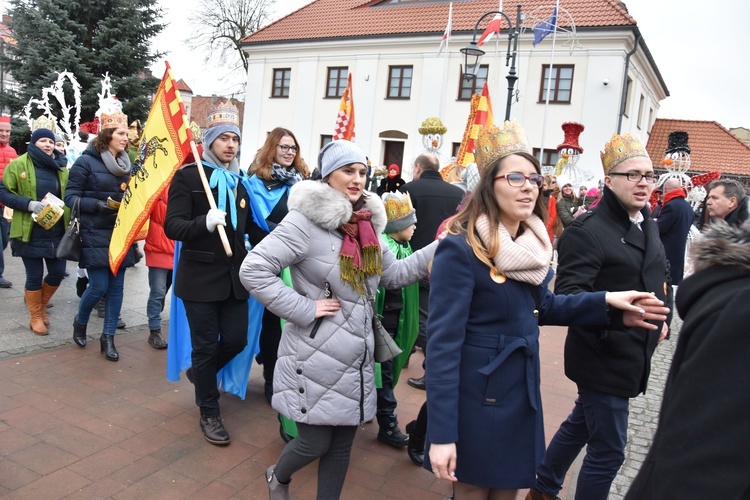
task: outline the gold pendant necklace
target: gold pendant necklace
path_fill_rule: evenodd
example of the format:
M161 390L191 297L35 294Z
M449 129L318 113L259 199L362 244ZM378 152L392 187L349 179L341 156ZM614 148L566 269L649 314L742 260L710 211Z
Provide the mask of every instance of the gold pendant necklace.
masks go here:
M489 274L492 280L497 283L500 284L504 283L506 280L506 276L499 272L496 267L492 267Z

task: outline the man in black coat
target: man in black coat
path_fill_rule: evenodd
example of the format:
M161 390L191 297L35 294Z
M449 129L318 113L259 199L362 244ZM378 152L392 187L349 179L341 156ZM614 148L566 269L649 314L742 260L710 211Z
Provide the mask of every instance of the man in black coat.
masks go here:
M662 205L656 215L656 220L659 230L660 237L664 247L666 255L670 265L670 273L673 285L679 285L683 277L686 245L689 232L695 216L691 206L685 199L685 192L678 178L668 178L662 186L664 197Z
M664 391L658 428L649 452L625 500L689 499L750 499L750 436L746 416L750 403L750 370L746 367L750 343L747 327L750 320L750 222L736 228L720 222L710 226L703 238L692 244L692 253L695 273L683 281L677 293L676 308L684 320Z
M447 182L443 179L439 171L440 164L437 156L431 153L422 153L415 160L413 171L413 180L407 183L401 188L402 192L409 193L417 218L417 224L410 243L414 251L424 248L435 240L437 231L441 223L447 218L455 214L457 208L463 197L464 193L462 189ZM425 327L428 313L429 285L429 279L419 280L419 308L420 312L419 331L416 345L423 349L426 344ZM419 388L424 388L423 377L419 379L408 379L409 384Z
M569 327L565 345L565 374L578 385L578 396L571 414L556 433L537 472L537 485L529 494L532 499L557 497L570 466L585 445L587 450L578 478L575 498L602 500L607 498L611 483L624 460L627 431L629 399L645 391L650 371L651 357L658 343L668 332L667 323L650 308L643 318L651 321L653 329L625 327L619 319L605 327ZM597 207L576 219L564 232L559 243L559 263L555 293L572 294L583 292L636 290L652 292L662 303L672 304L667 262L656 224L650 217L648 202L656 181L651 161L642 145L632 137L614 135L601 157L606 176L603 196ZM669 309L659 308L664 315ZM658 306L660 301L648 301Z
M194 384L196 403L200 409L200 425L206 440L215 445L227 445L230 441L220 416L217 372L245 348L247 343L249 294L239 281L239 269L246 254L244 235L252 216L247 192L239 179L239 169L236 157L241 137L236 123L216 122L206 133L204 140L203 164L209 179L224 177L211 192L219 208L211 209L201 182L196 164L186 165L176 172L171 183L164 229L167 237L182 242L178 266L175 272L174 292L184 303L191 335L192 355L192 367L187 370L187 377ZM218 225L224 226L232 252L231 258L226 253L216 229ZM227 223L227 210L231 215Z

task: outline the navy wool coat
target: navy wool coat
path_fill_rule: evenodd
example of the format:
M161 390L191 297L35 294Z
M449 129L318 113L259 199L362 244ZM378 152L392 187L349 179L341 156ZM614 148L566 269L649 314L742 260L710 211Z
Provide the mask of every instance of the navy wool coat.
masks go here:
M76 201L80 200L79 214L81 242L82 240L81 258L79 264L80 268L109 268L109 246L117 216L116 212L109 214L101 214L96 209L96 201L106 201L110 197L116 201L121 201L130 179L129 174L118 177L109 171L102 160L101 155L90 144L71 168L65 193L65 204L73 210ZM120 265L122 269L135 265L135 256L131 247Z
M439 244L434 260L431 277L430 313L427 325L428 349L426 376L428 415L428 443L457 443L457 477L459 481L490 488L528 488L534 484L536 469L544 456L545 446L540 387L539 324L609 324L604 292L555 297L547 287L552 271L542 285L536 287L510 279L498 284L491 279L488 267L475 256L464 235L450 235ZM425 467L429 470L430 464L426 453ZM532 288L538 296L539 306L532 292Z

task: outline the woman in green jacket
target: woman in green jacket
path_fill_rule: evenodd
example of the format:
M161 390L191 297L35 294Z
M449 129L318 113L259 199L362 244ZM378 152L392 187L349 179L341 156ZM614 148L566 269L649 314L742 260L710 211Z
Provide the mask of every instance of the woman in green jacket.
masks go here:
M38 335L47 335L49 321L46 315L46 305L59 286L64 276L66 262L55 257L55 252L69 222L69 210L64 207L64 216L47 228L37 223L43 221L46 205L40 201L49 193L62 200L69 172L65 165L65 157L54 148L55 136L49 129L38 129L33 132L26 152L6 166L0 185L0 202L14 210L10 232L12 255L22 258L26 270L25 295L26 304L30 314L30 328ZM44 276L45 263L48 273Z

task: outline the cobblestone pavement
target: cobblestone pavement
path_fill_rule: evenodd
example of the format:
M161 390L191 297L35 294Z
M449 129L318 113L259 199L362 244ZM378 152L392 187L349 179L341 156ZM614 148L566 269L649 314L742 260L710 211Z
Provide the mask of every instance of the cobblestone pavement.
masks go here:
M658 423L658 419L665 385L673 357L682 322L675 313L671 327L670 341L663 341L657 348L652 358L651 373L648 383L647 392L631 400L629 407L628 442L625 452L625 461L610 489L609 500L619 500L623 499L643 463L650 448Z

